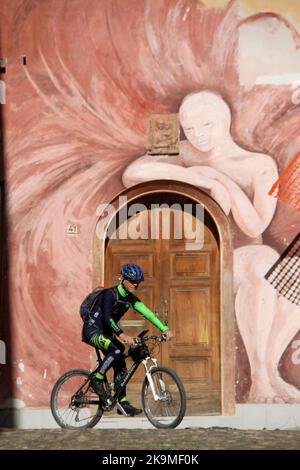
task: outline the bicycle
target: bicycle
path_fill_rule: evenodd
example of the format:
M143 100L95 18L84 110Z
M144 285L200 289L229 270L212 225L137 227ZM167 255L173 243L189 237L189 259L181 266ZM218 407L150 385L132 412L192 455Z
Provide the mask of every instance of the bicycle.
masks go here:
M147 330L141 332L135 340L135 347L130 347L125 357L131 357L133 361L131 368L125 373L115 389L104 375L104 381L106 392L106 398L102 399L94 392L90 385L90 381L97 368L92 371L77 369L71 370L62 375L55 384L52 391L50 403L52 415L60 427L69 429L92 428L98 423L104 413L112 410L116 406L126 416L126 412L117 400L123 388L129 381L142 362L145 369L145 377L141 388L142 407L147 418L155 428L174 428L178 426L184 417L186 408L186 397L183 384L175 371L167 367L157 365L157 360L152 356L147 342L152 341L159 345L166 340L164 334L150 336L146 336ZM99 350L95 348L99 364L101 360Z

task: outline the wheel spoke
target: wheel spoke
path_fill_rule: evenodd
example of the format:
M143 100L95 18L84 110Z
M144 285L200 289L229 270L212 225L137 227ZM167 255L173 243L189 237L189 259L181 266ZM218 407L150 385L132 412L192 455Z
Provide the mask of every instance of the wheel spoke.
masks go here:
M87 380L90 372L81 370L73 370L63 375L57 382L53 389L51 397L51 410L54 417L58 424L62 427L71 429L85 427L92 427L98 422L102 415L102 409L99 401L95 406L86 402L91 401L98 402L94 392L89 387L89 383Z
M183 386L175 372L167 368L162 367L158 368L154 368L151 372L151 375L155 392L159 400L155 400L152 391L150 384L146 381L143 387L143 391L142 398L146 415L151 423L156 427L176 427L181 421L184 415L185 409L185 395Z

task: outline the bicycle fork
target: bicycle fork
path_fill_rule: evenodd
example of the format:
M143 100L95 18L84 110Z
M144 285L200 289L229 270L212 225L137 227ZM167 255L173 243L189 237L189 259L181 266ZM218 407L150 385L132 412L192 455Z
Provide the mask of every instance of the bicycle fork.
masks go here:
M161 400L161 397L157 394L156 389L154 382L152 378L151 369L155 367L157 367L157 360L150 357L145 358L142 362L144 366L147 379L150 385L151 390L155 401ZM164 391L165 386L163 381L159 378L161 387ZM152 362L152 366L151 364L149 368L147 362L150 360Z

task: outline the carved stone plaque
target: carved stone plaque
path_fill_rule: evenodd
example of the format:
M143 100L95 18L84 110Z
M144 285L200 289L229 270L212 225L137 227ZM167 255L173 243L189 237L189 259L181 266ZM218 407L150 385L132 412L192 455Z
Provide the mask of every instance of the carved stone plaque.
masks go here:
M179 154L179 131L178 114L170 114L166 115L160 114L152 114L149 119L149 126L147 146L147 153L153 155L162 155Z

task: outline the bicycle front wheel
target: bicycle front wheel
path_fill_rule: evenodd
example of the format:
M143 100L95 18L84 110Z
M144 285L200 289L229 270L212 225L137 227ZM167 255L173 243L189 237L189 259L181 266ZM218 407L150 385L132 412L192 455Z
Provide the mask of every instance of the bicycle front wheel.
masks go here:
M52 415L60 427L69 429L88 428L94 427L100 419L103 413L102 407L97 394L91 389L89 380L90 372L82 369L76 369L65 373L57 381L52 391L50 403Z
M144 411L149 421L157 428L174 428L179 425L185 415L186 405L186 397L184 387L181 381L177 375L173 370L166 367L153 367L150 371L152 382L151 384L146 376L142 388L142 403Z

